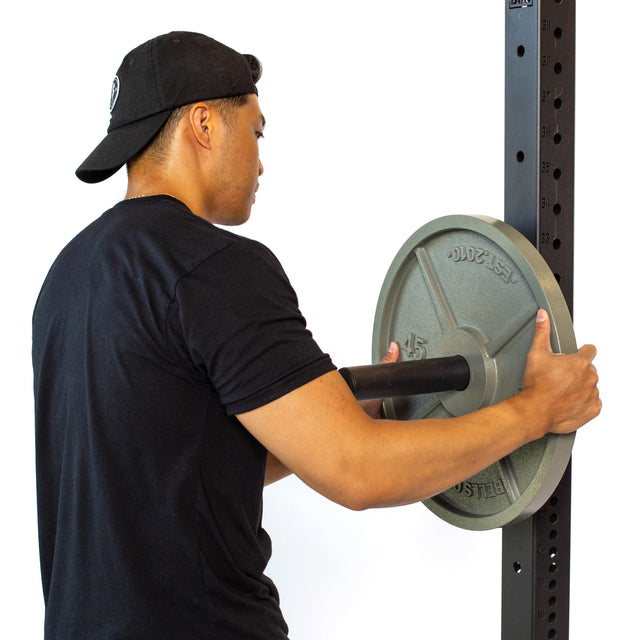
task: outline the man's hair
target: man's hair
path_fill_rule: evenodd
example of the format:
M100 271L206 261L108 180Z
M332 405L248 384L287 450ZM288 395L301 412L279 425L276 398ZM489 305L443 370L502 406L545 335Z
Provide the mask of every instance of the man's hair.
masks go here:
M195 102L178 108L173 111L164 125L156 135L143 150L130 159L127 163L127 170L130 169L131 164L143 156L154 164L160 163L166 158L179 123ZM237 96L202 101L220 114L225 124L229 127L235 123L237 109L248 102L248 93Z

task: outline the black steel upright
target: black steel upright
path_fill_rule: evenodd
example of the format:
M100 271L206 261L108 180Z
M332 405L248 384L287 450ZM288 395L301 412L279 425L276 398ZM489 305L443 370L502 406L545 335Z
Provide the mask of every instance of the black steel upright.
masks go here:
M506 0L505 95L505 221L519 230L537 247L555 274L571 311L573 300L575 45L575 0ZM503 528L502 555L502 640L568 640L569 633L570 549L571 519L571 464L550 500L532 517L520 523Z

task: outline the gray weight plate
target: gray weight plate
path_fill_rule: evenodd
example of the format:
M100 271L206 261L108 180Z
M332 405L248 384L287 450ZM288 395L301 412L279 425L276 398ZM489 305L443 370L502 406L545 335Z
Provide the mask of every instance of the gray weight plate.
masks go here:
M552 346L555 352L572 353L576 346L570 314L555 278L539 253L520 233L502 221L483 217L447 216L428 223L411 236L393 260L382 287L375 317L373 336L373 362L379 362L391 341L397 342L401 350L400 360L463 355L470 363L471 379L467 390L389 399L383 404L386 417L400 419L437 418L463 415L513 396L519 391L535 327L535 317L539 308L546 308L552 320ZM569 460L575 435L550 435L525 446L474 476L424 503L432 511L447 522L464 529L483 530L499 527L528 518L547 501L560 481Z

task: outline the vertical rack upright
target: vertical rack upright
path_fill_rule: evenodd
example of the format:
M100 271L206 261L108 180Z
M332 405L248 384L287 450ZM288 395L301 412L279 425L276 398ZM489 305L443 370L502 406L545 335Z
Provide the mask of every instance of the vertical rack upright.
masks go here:
M506 0L505 41L505 221L520 231L537 247L556 276L571 312L573 303L575 75L575 0ZM548 502L528 520L502 528L502 640L568 640L569 633L570 548L571 522L571 462L563 478Z

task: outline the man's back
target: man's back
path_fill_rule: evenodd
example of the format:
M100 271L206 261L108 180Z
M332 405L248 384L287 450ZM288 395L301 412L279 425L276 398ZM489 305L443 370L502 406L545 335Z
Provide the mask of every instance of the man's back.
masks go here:
M119 203L67 245L48 276L34 312L34 360L36 407L39 520L47 638L210 637L215 629L219 637L287 637L274 585L262 575L270 554L270 541L260 525L266 451L233 417L234 413L265 401L280 382L269 379L270 364L251 353L252 333L262 331L251 301L235 291L239 287L252 289L252 277L260 277L278 307L264 308L269 302L256 300L260 313L275 315L306 343L309 337L300 318L295 318L296 302L276 260L261 246L209 225L172 198L161 196ZM245 324L245 349L233 354L228 341ZM327 370L327 360L314 348L302 358L313 361L310 369Z

